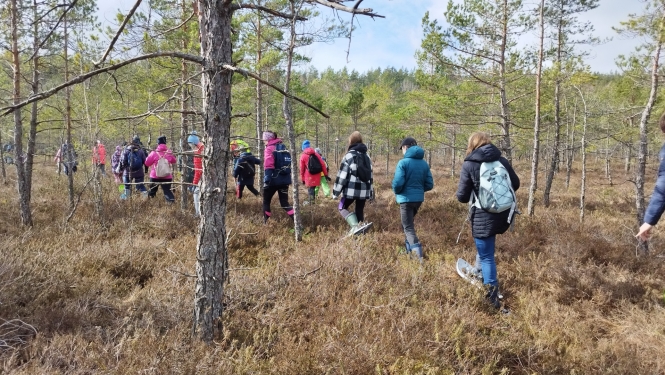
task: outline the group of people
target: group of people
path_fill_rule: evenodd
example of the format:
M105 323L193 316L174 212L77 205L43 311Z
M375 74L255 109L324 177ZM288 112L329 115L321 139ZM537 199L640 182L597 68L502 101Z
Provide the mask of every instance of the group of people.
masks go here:
M497 212L480 204L487 194L482 186L481 176L485 163L494 163L505 169L512 194L521 187L519 177L486 133L477 132L470 135L456 195L460 203L469 203L469 218L477 252L476 262L469 271L487 286L487 299L495 307L500 308L498 283L495 259L495 236L507 231L513 219L514 209ZM328 184L331 180L329 166L319 148L313 148L309 140L303 141L299 164L299 176L308 193L306 204L314 204L319 188L328 196L340 200L336 209L349 226L349 235L365 234L373 225L367 221L364 212L366 202L374 200L374 179L371 161L360 132L354 131L348 138L347 151L342 159L331 190ZM254 185L256 171L262 163L264 173L262 203L264 224L272 217L271 200L276 193L281 207L292 220L295 211L289 202L288 191L292 181L290 153L275 131L266 131L261 135L266 144L262 160L253 155L245 142L236 140L230 145L233 156L233 174L236 184L236 197L241 200L245 187L256 196L261 195ZM121 199L128 199L133 187L145 197L154 197L160 185L167 202L174 202L174 197L171 188L173 166L177 159L167 146L166 136L159 136L155 151L146 150L137 135L128 144L116 147L111 157L112 170L116 181L121 187ZM392 182L392 189L400 209L400 216L405 238L405 252L422 262L425 256L422 244L416 233L414 219L424 201L425 193L435 187L429 164L424 160L425 152L413 137L407 137L399 144L404 157L397 164ZM195 131L186 138L193 155L193 178L188 188L193 195L196 217L200 216L200 185L203 168L202 158L205 147ZM93 150L93 164L104 174L105 148L98 140ZM73 148L63 145L56 158L60 162ZM63 162L66 174L75 170L73 164ZM145 174L149 171L150 184L147 190L144 184Z

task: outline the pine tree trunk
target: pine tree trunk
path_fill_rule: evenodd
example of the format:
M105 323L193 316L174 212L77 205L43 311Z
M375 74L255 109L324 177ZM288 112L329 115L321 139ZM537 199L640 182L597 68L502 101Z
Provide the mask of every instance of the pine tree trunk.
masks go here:
M188 74L188 68L186 60L181 60L181 78L180 105L181 112L179 152L180 168L181 173L180 176L181 189L180 200L180 209L185 212L188 208L188 196L186 187L183 183L185 182L185 176L190 174L188 168L190 164L188 163L190 156L184 154L188 144L187 139L189 135L188 122L188 116L186 112L188 108L187 102L189 93L189 89L187 84ZM188 49L188 23L184 22L187 16L187 6L188 0L182 0L182 11L181 15L183 22L183 34L181 42L182 49L185 53Z
M659 59L662 47L662 37L665 17L665 13L661 17L657 43L653 58L651 78L651 88L649 97L642 114L639 126L640 137L637 158L637 164L635 180L636 194L636 206L637 214L636 216L638 228L644 221L645 207L645 197L644 193L645 183L645 176L648 147L648 142L647 138L648 134L647 124L657 96L659 73L658 75L659 63ZM643 254L647 254L649 250L647 241L638 241L638 245Z
M74 165L74 160L73 145L71 135L71 87L67 87L65 90L65 114L66 136L68 146L66 155L61 155L69 167L68 170L68 183L69 205L70 210L74 210L74 173L73 169ZM64 36L64 67L65 81L69 81L68 47L68 17L66 14L63 18Z
M561 17L558 24L557 57L555 63L556 71L554 101L554 118L555 122L554 131L554 142L552 152L550 168L549 168L543 193L543 203L545 207L549 207L550 203L550 195L553 182L554 176L558 168L560 151L560 132L561 128L560 107L560 101L561 81L560 77L561 73L561 57L563 45L562 20Z
M566 170L566 189L569 189L571 175L572 165L574 158L574 151L575 149L574 144L574 140L576 124L576 119L577 101L575 101L573 112L573 121L568 141L567 163Z
M536 79L536 93L535 116L534 127L533 150L531 166L531 182L529 190L527 212L529 216L533 216L534 210L535 193L537 188L538 166L539 162L540 142L540 131L541 93L541 84L544 48L544 0L541 0L539 14L539 25L540 31L538 65Z
M226 207L226 188L227 182L230 128L232 71L221 68L223 64L232 65L232 44L231 25L233 9L230 1L199 0L199 13L202 56L204 60L203 88L204 92L204 120L202 140L205 145L203 164L203 176L201 186L201 217L197 244L196 271L197 277L195 291L193 326L193 334L205 342L210 343L222 334L223 286L227 276L228 262L225 219Z
M255 101L256 109L256 123L257 145L257 155L261 155L261 153L264 148L264 143L262 138L263 128L263 119L262 115L263 111L263 95L261 82L257 80L256 83L256 97ZM261 31L261 12L257 12L257 34L256 36L257 40L256 63L258 76L262 78L262 71L260 65L262 58L262 45L261 40L262 36ZM257 168L259 190L262 196L263 192L264 168Z
M25 173L23 146L23 135L22 116L20 110L14 110L14 142L15 158L14 162L17 170L17 186L19 194L19 203L21 220L23 225L32 226L32 220L30 206L30 195L28 189ZM18 45L18 30L20 21L19 18L17 0L12 0L10 5L11 7L11 35L12 41L11 50L13 67L13 103L16 104L21 101L21 69L20 53Z

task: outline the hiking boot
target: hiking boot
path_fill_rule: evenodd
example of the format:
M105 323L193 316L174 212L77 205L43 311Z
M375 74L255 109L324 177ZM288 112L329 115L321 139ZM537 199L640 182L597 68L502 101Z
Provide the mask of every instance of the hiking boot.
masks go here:
M423 263L423 249L421 244L419 243L417 243L412 246L411 245L411 250L413 253L413 255L417 256L418 259L421 264Z
M498 296L498 288L499 287L490 285L488 289L488 291L486 295L486 298L491 305L498 310L501 309L501 305Z
M130 195L131 195L131 191L126 189L125 189L123 193L120 195L120 199L125 200L129 199Z
M411 247L408 242L408 241L405 240L405 252L408 256L411 252Z

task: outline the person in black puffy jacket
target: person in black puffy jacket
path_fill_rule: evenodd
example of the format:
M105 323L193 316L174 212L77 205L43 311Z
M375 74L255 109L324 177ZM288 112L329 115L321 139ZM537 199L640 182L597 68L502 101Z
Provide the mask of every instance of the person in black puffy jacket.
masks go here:
M481 267L483 282L488 288L487 298L495 307L499 308L498 291L498 284L495 259L495 241L496 235L506 232L510 226L509 217L511 209L498 213L491 213L475 206L470 206L470 218L474 240L477 248L479 264L475 265ZM462 168L456 196L459 202L467 203L479 194L478 190L480 183L480 167L483 162L493 162L497 160L507 169L514 192L521 186L519 178L508 161L501 155L501 151L492 144L488 134L481 132L475 132L470 136L465 159Z

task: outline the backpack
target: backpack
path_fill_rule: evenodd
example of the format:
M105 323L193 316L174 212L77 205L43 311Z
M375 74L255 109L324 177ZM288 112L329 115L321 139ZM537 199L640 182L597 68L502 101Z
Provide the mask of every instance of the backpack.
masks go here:
M128 165L131 173L132 172L136 172L143 168L143 159L139 153L140 149L141 148L135 147L134 147L129 150L128 161Z
M290 152L286 148L286 146L282 143L278 143L275 148L275 151L273 151L274 161L274 169L280 174L291 174L291 156Z
M371 182L372 172L371 166L371 162L368 157L366 153L360 153L356 152L353 159L355 164L357 165L357 169L355 175L357 177L363 182Z
M255 169L253 165L245 158L241 158L238 162L238 167L242 168L241 175L245 178L251 178L253 179L255 175Z
M509 222L516 207L516 201L509 174L505 166L499 160L491 162L482 162L480 168L480 179L478 189L478 196L476 196L474 190L474 206L491 213L499 213L510 209Z
M156 152L159 157L159 158L155 166L155 174L157 178L163 178L172 174L171 166L170 165L168 161L163 156Z
M317 175L323 172L323 168L320 162L318 157L314 154L310 154L309 157L307 165L307 169L311 175Z

